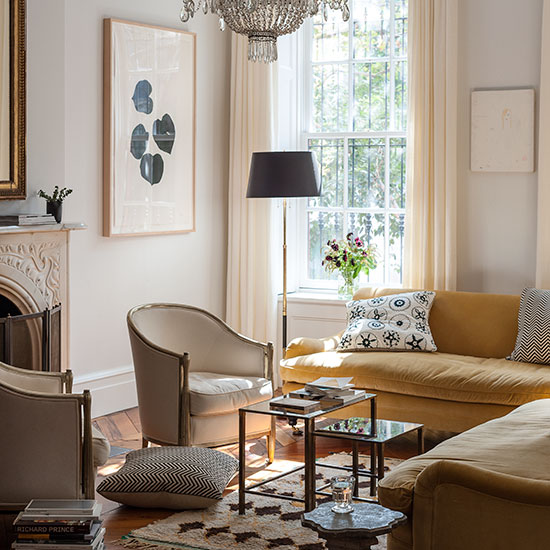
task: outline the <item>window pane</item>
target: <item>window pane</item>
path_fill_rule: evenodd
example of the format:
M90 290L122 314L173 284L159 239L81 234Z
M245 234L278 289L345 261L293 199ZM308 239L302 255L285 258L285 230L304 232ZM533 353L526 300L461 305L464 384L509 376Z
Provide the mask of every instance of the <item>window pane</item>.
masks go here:
M368 139L349 139L348 170L348 206L353 208L383 208L385 204L385 139Z
M377 261L377 267L369 273L367 278L363 273L360 279L362 283L377 284L384 282L384 261L385 251L384 247L385 241L384 230L385 214L358 213L350 213L348 216L348 231L352 231L356 235L363 239L368 244L374 244Z
M406 174L406 138L390 138L390 208L405 208Z
M378 131L388 130L389 108L388 100L389 64L386 62L373 62L371 63L361 63L355 64L354 75L354 131L365 131L367 130Z
M309 244L308 257L308 277L312 279L337 279L337 273L330 274L326 272L324 268L321 264L323 258L322 253L328 239L335 239L339 240L343 238L343 215L339 213L315 212L308 212L308 240Z
M394 28L395 36L395 51L394 55L403 57L407 56L407 43L408 21L407 17L408 15L408 4L407 0L394 0L394 16L395 24Z
M388 241L389 279L388 283L398 285L402 283L402 265L403 245L404 223L405 214L389 214L389 236Z
M313 48L312 57L314 61L325 61L344 60L348 58L349 36L349 27L348 23L343 21L340 10L328 10L328 20L325 22L323 15L319 14L313 18Z
M353 6L353 30L354 34L353 43L354 58L358 59L362 59L374 57L388 57L390 53L390 0L352 0Z
M396 62L395 67L395 112L394 116L395 120L395 130L400 131L406 130L407 106L407 65L405 61Z
M344 144L343 140L337 139L311 139L309 142L309 150L313 151L319 164L321 182L322 186L321 191L321 197L309 199L309 206L316 207L325 206L339 207L343 206L344 172Z
M340 131L347 130L348 124L348 66L345 64L330 64L326 65L319 65L313 66L313 110L312 114L313 120L313 131Z

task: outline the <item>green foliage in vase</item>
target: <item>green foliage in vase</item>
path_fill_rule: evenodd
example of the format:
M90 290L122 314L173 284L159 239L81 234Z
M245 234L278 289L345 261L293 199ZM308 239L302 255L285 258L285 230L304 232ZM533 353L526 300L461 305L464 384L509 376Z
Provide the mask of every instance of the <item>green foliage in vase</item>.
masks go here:
M333 272L338 271L345 281L349 282L358 277L362 271L366 274L377 265L375 249L373 245L367 245L358 237L354 237L352 232L349 232L345 239L338 241L334 239L328 241L323 252L324 258L322 264L327 272Z
M72 189L66 188L59 189L59 186L56 185L51 196L42 190L38 190L38 196L45 199L49 203L62 203L73 191Z

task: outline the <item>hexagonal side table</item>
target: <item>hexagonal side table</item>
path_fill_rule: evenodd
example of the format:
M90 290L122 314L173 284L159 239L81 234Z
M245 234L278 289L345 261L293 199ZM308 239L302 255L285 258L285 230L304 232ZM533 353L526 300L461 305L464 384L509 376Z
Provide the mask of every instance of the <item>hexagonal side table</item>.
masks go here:
M355 502L353 511L346 514L338 514L331 511L334 504L330 502L318 506L315 510L303 514L301 524L316 531L325 540L329 550L347 550L351 548L363 550L367 550L378 543L377 536L387 534L399 525L404 524L407 520L406 516L400 512L394 511L376 504L359 502Z

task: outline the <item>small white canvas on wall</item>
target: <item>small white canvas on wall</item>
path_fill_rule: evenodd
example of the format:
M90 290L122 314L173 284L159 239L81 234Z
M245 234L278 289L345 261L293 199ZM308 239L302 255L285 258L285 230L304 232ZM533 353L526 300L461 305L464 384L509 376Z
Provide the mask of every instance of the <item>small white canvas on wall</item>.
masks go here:
M534 172L534 137L535 93L533 89L518 90L474 91L471 98L471 170L475 172Z

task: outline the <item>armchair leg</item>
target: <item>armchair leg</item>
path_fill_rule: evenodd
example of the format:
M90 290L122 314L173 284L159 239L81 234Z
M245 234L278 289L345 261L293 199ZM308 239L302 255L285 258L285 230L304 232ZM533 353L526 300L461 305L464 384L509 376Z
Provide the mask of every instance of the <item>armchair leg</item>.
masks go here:
M147 439L143 438L142 439L142 448L147 448L149 445L149 441Z
M271 417L271 428L270 432L267 436L268 463L269 464L273 463L275 456L276 434L276 421L275 417Z

